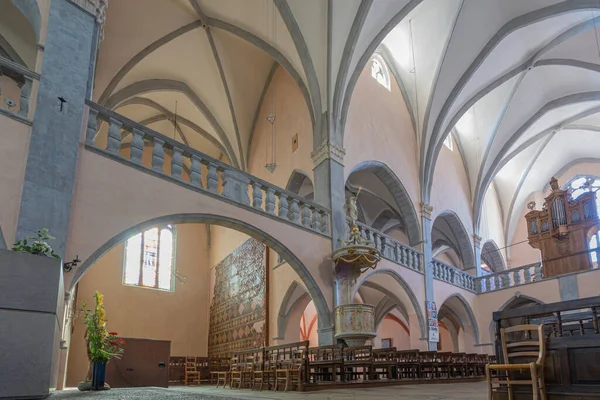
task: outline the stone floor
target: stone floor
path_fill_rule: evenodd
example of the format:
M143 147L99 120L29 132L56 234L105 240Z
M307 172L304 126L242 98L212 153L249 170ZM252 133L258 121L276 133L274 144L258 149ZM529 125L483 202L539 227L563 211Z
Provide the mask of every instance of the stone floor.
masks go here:
M279 399L302 400L335 400L366 399L371 400L404 399L427 400L487 400L486 382L464 383L432 384L393 386L367 389L342 389L300 393L296 392L277 392L222 389L211 386L191 387L176 387L167 389L157 388L147 388L113 389L109 391L97 392L80 392L76 390L67 390L53 393L48 399L53 400L92 399L125 400L167 399L190 400L247 400L264 399L275 400Z

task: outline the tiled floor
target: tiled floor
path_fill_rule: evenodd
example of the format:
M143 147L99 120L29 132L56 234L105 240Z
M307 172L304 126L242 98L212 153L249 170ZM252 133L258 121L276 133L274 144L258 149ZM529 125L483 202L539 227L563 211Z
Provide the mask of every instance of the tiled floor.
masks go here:
M427 400L487 400L487 391L485 381L476 383L460 383L409 385L366 389L343 389L301 393L297 392L278 392L241 390L216 388L212 386L190 387L176 387L168 389L152 388L126 389L114 389L102 392L88 392L68 391L56 392L50 396L51 400L91 399L130 400L163 399L192 400L247 400L264 399L275 400L280 399L301 400L347 400L362 399L373 400L404 399Z

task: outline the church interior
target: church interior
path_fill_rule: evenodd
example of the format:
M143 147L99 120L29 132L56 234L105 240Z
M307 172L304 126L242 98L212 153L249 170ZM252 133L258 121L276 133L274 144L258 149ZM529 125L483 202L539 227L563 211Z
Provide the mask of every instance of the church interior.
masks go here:
M0 0L0 371L0 399L212 399L347 398L600 400L600 271L598 267L600 232L600 1L585 0Z

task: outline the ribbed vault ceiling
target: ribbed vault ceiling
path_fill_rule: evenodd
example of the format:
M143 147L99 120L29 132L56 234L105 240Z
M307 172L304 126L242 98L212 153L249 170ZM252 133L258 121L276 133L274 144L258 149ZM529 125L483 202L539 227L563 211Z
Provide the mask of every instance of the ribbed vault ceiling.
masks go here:
M333 139L342 145L346 114L358 76L375 50L382 53L400 84L413 121L419 144L423 202L429 202L437 155L447 134L453 131L461 147L469 177L477 232L483 201L492 181L498 189L507 238L511 237L527 197L533 191L542 189L549 176L574 160L596 158L600 147L600 54L599 38L600 5L597 0L401 0L389 1L343 0L131 0L110 2L95 83L95 100L211 155L228 159L231 163L244 169L258 108L275 66L280 65L293 77L302 92L316 127L325 111L336 117L330 121L335 133ZM314 142L318 146L324 132L316 128ZM178 127L172 122L177 101Z

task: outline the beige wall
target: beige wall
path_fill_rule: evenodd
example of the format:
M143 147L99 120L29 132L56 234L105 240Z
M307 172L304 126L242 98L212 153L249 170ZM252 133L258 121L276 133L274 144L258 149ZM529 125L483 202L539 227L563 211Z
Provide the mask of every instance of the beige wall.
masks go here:
M176 247L175 268L187 278L185 284L175 281L175 290L171 292L122 285L124 254L124 243L116 246L97 262L84 276L78 285L78 308L85 299L90 307L94 305L93 295L96 290L103 294L107 319L107 327L109 331L116 331L122 337L145 338L171 341L171 355L207 356L209 301L209 282L208 278L209 268L205 226L201 224L176 225ZM67 386L74 386L85 377L87 369L87 360L83 338L84 326L81 319L75 321L75 329L71 338L67 377Z
M0 114L0 205L0 225L8 248L14 243L20 207L22 189L29 146L29 141L31 133L31 127L6 116Z
M482 247L486 241L493 240L500 250L500 253L506 265L506 255L503 217L501 208L496 191L495 185L492 183L488 189L484 199L483 212L481 216L481 220L479 230L479 236L482 238L481 243Z
M364 161L377 160L387 165L398 177L405 188L413 203L414 209L419 209L418 205L420 201L418 171L418 149L410 118L400 90L396 82L392 79L390 91L378 83L370 74L370 65L362 71L355 87L350 104L345 129L343 146L346 151L344 162L346 180L355 166Z
M313 182L313 164L310 155L313 150L313 135L311 119L303 96L294 80L284 68L278 67L274 75L264 98L252 139L248 161L248 172L256 176L281 187L285 187L292 173L296 169L303 171ZM265 152L272 150L272 142L269 124L266 117L275 109L276 119L276 161L278 166L272 174L264 168L266 161ZM292 137L298 134L298 148L292 153Z

